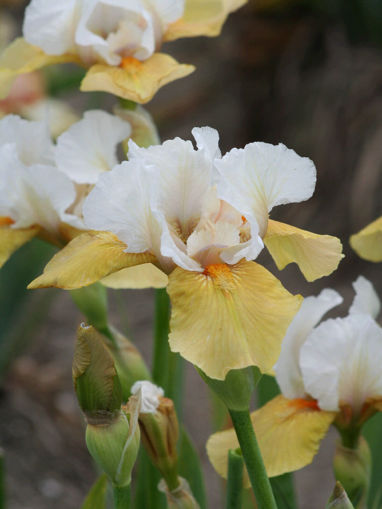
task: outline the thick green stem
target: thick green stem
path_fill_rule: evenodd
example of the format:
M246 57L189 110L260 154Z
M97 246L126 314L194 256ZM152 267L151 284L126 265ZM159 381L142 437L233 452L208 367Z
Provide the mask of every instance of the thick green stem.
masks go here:
M229 410L231 417L244 459L250 480L257 502L259 509L277 509L277 507L270 483L264 465L250 417L249 410L243 411L239 411Z
M168 365L169 351L168 340L169 326L170 304L168 295L165 289L157 289L155 295L155 324L154 341L153 364L153 382L166 389L168 374Z
M130 509L131 493L130 486L122 487L113 486L114 508L115 509Z
M229 450L228 455L228 477L227 481L226 502L226 509L241 509L242 505L243 474L243 468L244 464L243 457L240 451Z

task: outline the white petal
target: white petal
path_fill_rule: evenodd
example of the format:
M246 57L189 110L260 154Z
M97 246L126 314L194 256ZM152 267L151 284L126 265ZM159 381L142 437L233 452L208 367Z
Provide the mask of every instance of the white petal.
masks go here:
M30 44L35 45L43 49L46 54L53 55L59 55L73 51L74 47L74 35L78 6L78 0L56 0L52 1L42 0L32 0L25 11L23 30L24 37Z
M274 206L306 200L312 196L316 180L316 172L313 162L308 158L298 156L293 150L289 149L282 144L276 146L265 143L256 142L248 145L243 149L233 149L220 160L216 159L215 163L220 175L218 179L218 196L232 205L245 216L254 215L259 225L261 237L265 235L269 212Z
M311 334L301 349L300 364L306 391L317 400L321 409L331 411L338 411L341 404L350 404L356 414L361 410L363 405L368 398L382 397L382 378L380 374L380 370L382 355L382 329L369 315L353 314L342 319L328 320L319 325Z
M16 115L7 115L0 120L0 146L9 143L15 143L18 156L24 164L29 165L38 163L49 164L53 164L53 145L50 137L48 124L45 122L31 121L23 119Z
M208 158L212 160L216 158L221 158L221 152L219 146L219 135L218 131L212 128L208 127L203 127L199 128L192 128L192 134L196 141L198 149L204 152Z
M160 18L162 25L164 30L167 26L167 25L176 21L181 18L184 12L185 2L187 0L146 0L153 10L154 9Z
M276 378L283 395L290 399L305 397L305 389L299 364L300 350L310 333L328 311L342 303L343 299L337 292L331 289L324 289L317 297L313 296L305 298L300 308L289 327L283 340L279 359L275 366Z
M140 413L155 413L158 407L160 402L160 398L164 396L164 391L161 387L157 386L152 383L148 381L144 380L145 381L138 381L134 383L131 389L131 394L136 395L140 390L141 394L141 404Z
M362 276L359 276L355 282L353 283L353 287L355 291L355 297L348 313L356 314L354 313L361 313L368 314L374 318L377 318L381 308L381 303L379 298L371 282Z
M55 158L58 168L70 177L76 183L96 183L100 175L104 172L110 170L118 163L116 155L117 145L131 134L131 127L129 123L111 114L98 110L86 112L83 119L72 126L58 138L55 150Z

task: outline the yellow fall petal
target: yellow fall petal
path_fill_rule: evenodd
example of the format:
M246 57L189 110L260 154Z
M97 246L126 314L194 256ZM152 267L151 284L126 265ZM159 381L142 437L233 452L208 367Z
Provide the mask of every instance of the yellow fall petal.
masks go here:
M13 82L17 75L31 72L43 67L54 64L70 62L75 62L80 63L79 58L75 55L68 54L60 55L48 55L42 51L39 47L31 45L22 38L17 38L0 54L0 99L5 98L9 92Z
M178 267L170 274L168 290L172 304L169 341L172 351L177 352L204 371L211 378L224 379L229 370L255 365L265 372L271 369L279 356L282 340L291 321L301 304L302 296L292 296L271 273L257 263L244 261L234 265L219 264L209 266L204 273L186 271Z
M287 265L294 262L299 266L307 281L313 281L321 277L329 275L337 268L339 263L343 257L342 250L342 245L339 239L333 236L315 234L277 221L269 220L268 227L264 242L280 271Z
M110 288L117 289L131 289L154 288L165 288L168 283L168 276L151 263L144 264L126 268L111 274L101 280L102 284Z
M181 19L171 24L164 35L164 41L174 40L183 37L191 37L204 35L213 37L219 35L228 15L242 6L247 3L247 0L186 0L185 9L184 13Z
M159 88L174 80L184 77L193 72L195 66L183 64L179 64L175 59L168 55L160 53L156 53L148 59L142 62L132 57L125 58L121 67L114 67L101 64L97 64L91 67L85 76L81 84L81 91L101 91L108 92L117 96L140 103L145 103L151 100Z
M33 227L22 229L14 229L6 226L2 227L0 226L0 267L2 267L12 254L14 252L24 244L26 243L39 233L39 227ZM0 218L0 225L4 224L2 220L5 218Z
M251 414L251 418L258 441L266 469L269 477L277 476L287 472L295 471L311 463L318 450L320 442L326 434L335 417L335 413L318 410L311 402L303 400L288 400L280 394L258 410ZM206 445L209 458L216 471L223 477L227 478L227 457L229 449L237 449L239 445L234 428L212 434ZM248 488L250 484L246 469L243 478L244 487Z
M126 267L154 261L154 256L148 253L133 254L124 252L127 246L113 234L106 232L87 232L75 238L52 258L45 268L43 274L34 280L27 288L32 289L52 286L67 289L74 289L89 285L112 273L120 270Z
M350 243L352 247L360 257L366 260L374 262L382 262L382 216L367 226L359 232L350 238Z

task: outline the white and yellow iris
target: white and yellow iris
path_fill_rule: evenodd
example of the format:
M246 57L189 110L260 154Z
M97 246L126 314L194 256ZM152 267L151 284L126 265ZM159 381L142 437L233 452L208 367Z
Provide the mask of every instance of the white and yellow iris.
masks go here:
M243 5L247 0L138 0L59 0L53 2L42 0L32 0L26 10L23 29L24 38L16 39L0 57L0 96L6 96L13 80L16 76L44 66L57 63L74 62L89 68L81 86L84 91L105 91L141 103L148 102L160 87L174 80L190 74L195 68L190 65L180 64L170 56L158 51L163 42L183 37L202 35L217 36L229 13Z
M283 341L280 357L275 367L276 378L282 393L251 415L268 475L275 476L304 467L311 462L331 423L345 429L354 426L358 429L366 419L382 408L382 381L380 375L380 361L382 357L382 329L375 320L380 310L380 301L371 283L360 275L353 285L356 294L348 315L344 318L328 319L317 325L327 312L342 302L341 296L333 290L324 289L318 297L306 298L291 324ZM228 450L239 446L234 430L230 429L213 434L207 442L207 449L210 460L219 474L226 478ZM249 481L247 476L244 484L249 487Z
M221 158L218 143L218 132L209 128L193 129L197 149L189 142L178 138L144 149L129 141L129 159L101 176L84 203L83 212L86 227L91 231L78 237L52 259L41 276L31 284L31 288L54 286L71 289L91 284L100 279L108 283L128 268L130 278L126 287L134 287L134 271L138 271L135 281L140 284L142 277L148 286L155 266L164 279L162 286L166 286L172 303L170 346L212 378L224 379L229 370L255 365L263 371L271 370L279 355L282 339L301 302L300 296L292 296L272 274L254 261L271 235L274 240L270 250L275 258L282 258L286 264L295 260L310 279L328 274L336 268L342 256L340 242L333 237L315 235L277 222L279 230L273 229L268 216L273 206L309 198L313 192L316 178L313 163L283 146L258 143L248 145L242 150L233 150Z

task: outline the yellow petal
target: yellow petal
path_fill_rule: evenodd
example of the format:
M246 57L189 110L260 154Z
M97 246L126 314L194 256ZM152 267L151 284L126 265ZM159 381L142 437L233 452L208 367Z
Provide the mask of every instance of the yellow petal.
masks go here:
M159 88L170 82L188 75L195 69L192 65L180 64L173 58L168 55L160 53L155 53L152 57L142 62L134 58L125 58L123 62L123 67L115 67L99 64L92 66L85 76L81 84L81 91L101 91L108 92L117 96L140 103L145 103L151 100Z
M367 226L359 232L350 238L350 243L352 247L360 257L366 260L374 262L382 262L382 216Z
M154 261L153 255L146 253L137 254L125 253L126 245L113 234L106 232L87 232L73 239L69 244L56 254L46 266L42 275L35 279L27 288L32 289L52 286L67 289L74 289L89 285L112 273L120 270L126 267Z
M168 283L168 276L150 262L145 264L139 265L123 269L117 272L111 274L101 280L101 283L110 288L117 289L131 289L154 288L165 288Z
M207 36L215 36L219 35L228 15L242 6L247 3L247 0L186 0L185 9L184 14L181 19L170 25L164 36L165 41L175 40L181 37L191 37L204 35Z
M271 273L255 262L242 262L231 266L221 264L208 266L205 273L186 271L178 267L170 274L168 290L172 304L169 341L172 351L177 352L204 371L211 378L224 379L229 370L242 368L253 365L257 366L263 371L268 371L273 367L280 353L281 342L290 323L301 303L303 297L291 295Z
M18 38L0 54L0 99L5 98L8 94L15 78L20 74L25 74L49 65L68 62L75 62L80 63L79 58L75 55L66 54L62 55L47 55L39 48L28 43L22 38Z
M22 229L15 229L5 226L0 228L0 266L1 268L4 264L12 254L15 251L30 240L39 233L39 227L33 227ZM2 223L2 218L0 218L0 226Z
M335 417L334 413L322 411L310 406L308 401L308 406L304 405L305 400L289 400L280 395L269 402L264 406L250 415L252 420L266 469L269 477L277 476L287 472L295 471L311 463L318 450L321 441ZM223 477L227 478L227 455L229 449L237 449L239 445L235 432L232 428L227 430L213 434L207 442L207 452L210 460L216 471ZM248 475L245 470L243 483L247 489L250 485Z
M269 220L267 232L264 241L279 270L281 270L288 264L295 262L308 281L313 281L321 277L329 275L337 268L339 263L343 257L342 252L342 245L339 239L335 237L327 235L318 235L277 221Z

